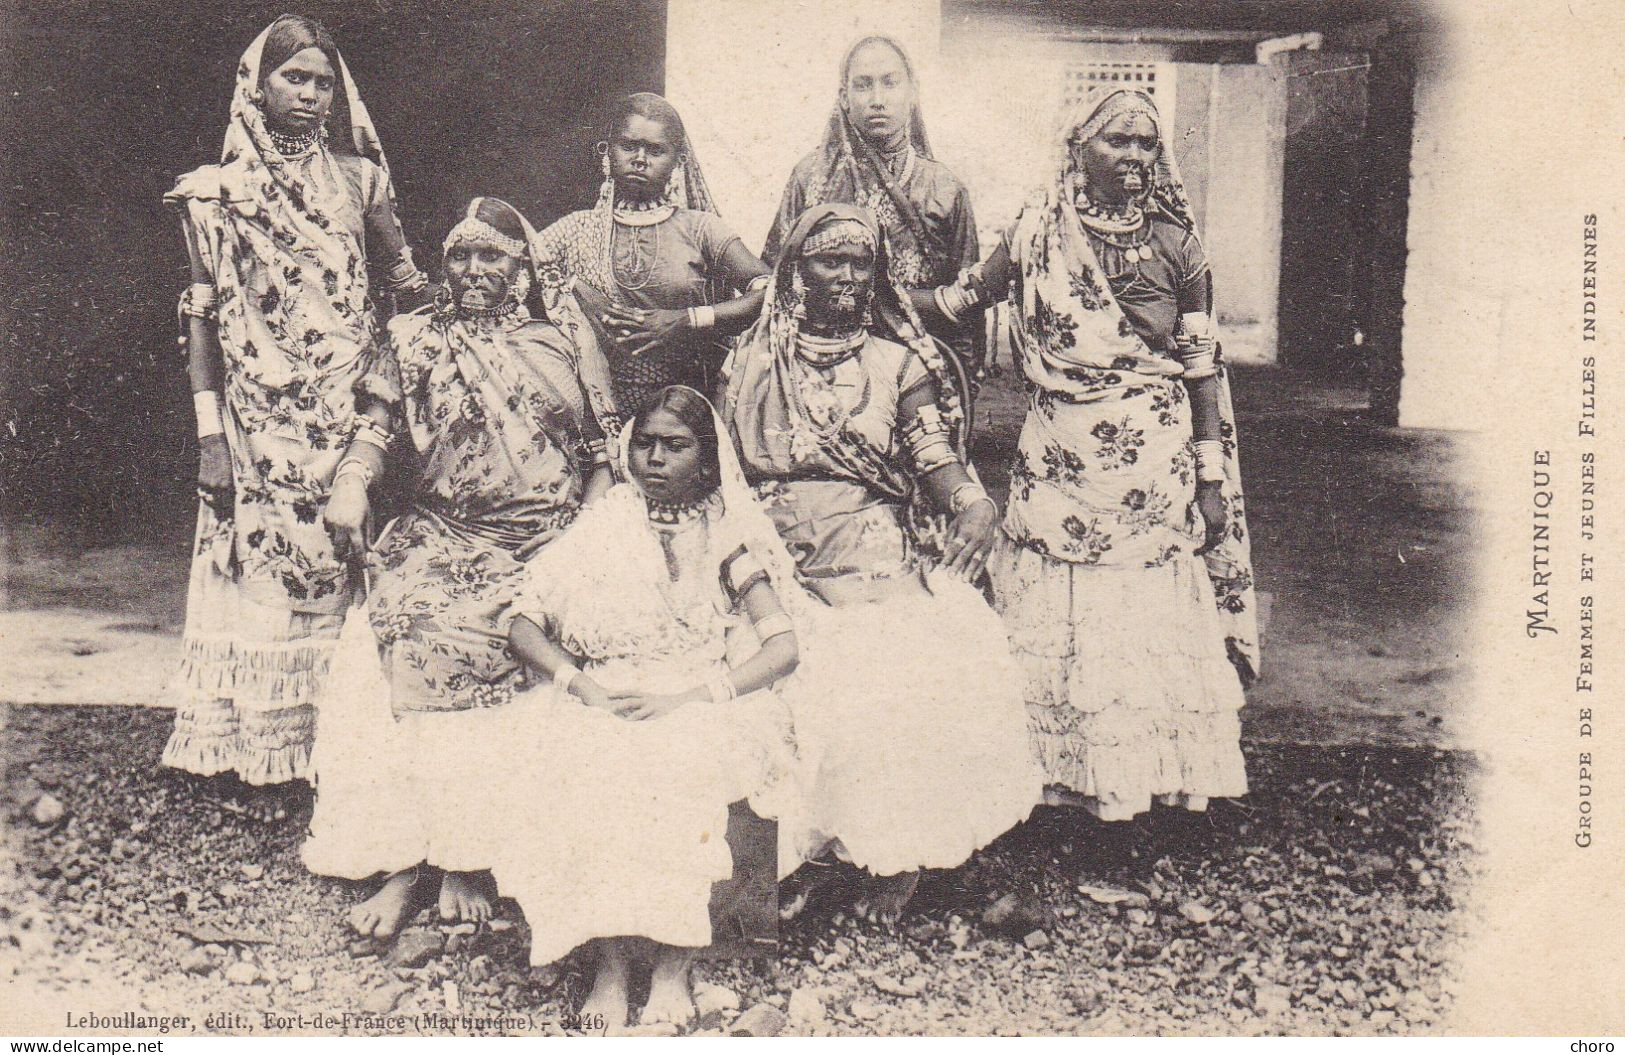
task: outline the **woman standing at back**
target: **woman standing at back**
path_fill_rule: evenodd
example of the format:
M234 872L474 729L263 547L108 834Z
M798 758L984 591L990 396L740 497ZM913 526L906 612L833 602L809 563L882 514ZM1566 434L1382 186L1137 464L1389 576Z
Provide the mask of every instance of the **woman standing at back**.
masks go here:
M311 19L289 15L278 18L252 42L239 63L221 162L186 173L164 200L180 210L192 278L179 306L200 439L199 506L181 666L176 680L177 720L162 763L203 775L233 773L247 785L277 784L305 776L314 734L313 701L355 585L350 570L336 555L321 518L336 468L354 438L383 445L389 439L356 415L352 389L376 349L378 327L369 293L374 277L390 292L412 296L427 289L397 222L389 174L374 128L330 34Z

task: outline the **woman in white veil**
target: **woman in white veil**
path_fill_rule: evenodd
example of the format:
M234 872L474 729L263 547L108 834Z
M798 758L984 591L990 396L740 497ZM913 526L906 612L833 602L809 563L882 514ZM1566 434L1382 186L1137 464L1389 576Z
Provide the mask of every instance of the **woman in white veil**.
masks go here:
M712 944L711 888L734 870L725 837L730 803L749 798L760 815L779 813L773 790L789 770L787 714L772 689L799 663L797 618L811 602L795 583L793 561L745 482L727 432L704 397L693 389L674 385L661 390L623 430L619 453L623 480L532 562L512 611L511 649L551 684L527 695L502 737L528 764L489 808L502 811L508 836L495 852L498 886L523 907L532 932L531 962L546 964L597 938L597 980L580 1013L584 1028L616 1030L627 1022L630 961L639 946L652 941L653 978L642 1021L685 1021L694 1013L686 969L694 949Z

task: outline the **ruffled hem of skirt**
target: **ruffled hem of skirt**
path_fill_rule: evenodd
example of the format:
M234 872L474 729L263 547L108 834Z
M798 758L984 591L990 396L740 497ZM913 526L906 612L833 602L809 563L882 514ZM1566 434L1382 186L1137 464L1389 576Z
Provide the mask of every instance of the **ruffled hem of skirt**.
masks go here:
M311 643L310 639L284 643L246 643L230 638L188 637L183 644L183 652L174 685L179 694L194 699L227 699L248 710L275 710L314 705L331 664L335 641L331 639Z
M1228 659L1210 585L1198 559L1184 554L1157 568L1092 568L1054 560L1002 541L993 560L995 589L1009 629L1013 656L1023 672L1030 735L1049 784L1091 801L1091 809L1104 819L1125 819L1149 810L1155 800L1200 808L1208 798L1244 795L1247 789L1238 713L1244 702L1239 677Z
M315 710L308 706L249 711L234 706L227 698L182 705L177 713L175 725L161 756L161 764L206 777L234 771L242 782L253 785L270 785L308 778L315 731Z

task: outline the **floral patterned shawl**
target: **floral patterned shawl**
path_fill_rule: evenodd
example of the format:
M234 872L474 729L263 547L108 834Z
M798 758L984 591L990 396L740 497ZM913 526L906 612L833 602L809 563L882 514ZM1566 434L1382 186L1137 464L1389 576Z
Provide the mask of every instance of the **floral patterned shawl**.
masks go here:
M1091 136L1124 112L1143 114L1155 122L1163 146L1153 167L1147 208L1194 230L1195 225L1170 144L1154 102L1143 92L1100 84L1063 118L1057 141L1055 181L1025 207L1015 223L1009 242L1012 262L1017 269L1011 335L1026 378L1043 395L1066 403L1101 405L1102 420L1093 435L1118 435L1125 427L1118 417L1129 412L1129 399L1143 390L1135 387L1178 379L1184 371L1179 361L1145 343L1118 304L1073 205L1082 180L1072 160L1071 143ZM1227 628L1232 654L1245 659L1255 673L1258 668L1256 609L1233 410L1227 371L1221 371L1219 401L1226 476L1223 491L1230 514L1230 529L1222 542L1204 557ZM1059 552L1069 540L1058 540L1050 551ZM1071 482L1081 487L1083 476Z
M198 552L209 552L222 571L236 575L258 601L303 611L338 611L347 603L348 574L334 556L319 514L334 470L354 431L353 384L369 363L380 335L369 298L363 208L390 195L387 166L371 121L342 58L337 65L347 98L333 113L349 124L311 152L286 159L273 147L260 100L261 55L275 22L253 41L239 62L221 162L186 173L164 200L184 211L195 251L212 275L218 307L217 333L225 370L224 412L236 486L235 509L227 520L203 510ZM331 150L342 149L364 159L359 186L340 168Z

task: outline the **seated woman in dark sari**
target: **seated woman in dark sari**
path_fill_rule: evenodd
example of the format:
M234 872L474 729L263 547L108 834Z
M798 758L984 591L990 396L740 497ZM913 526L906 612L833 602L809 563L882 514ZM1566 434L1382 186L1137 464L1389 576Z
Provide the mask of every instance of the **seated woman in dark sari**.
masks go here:
M317 756L319 796L304 860L313 871L355 879L390 873L381 890L351 913L351 924L364 935L386 936L398 929L414 904L423 863L445 869L438 905L443 916L478 920L491 913L487 852L501 818L469 815L452 807L462 783L480 776L453 771L439 746L464 734L470 712L503 707L525 683L524 667L508 649L505 612L526 557L562 533L583 505L611 483L603 429L615 420L607 367L580 314L550 321L530 299L534 233L511 205L479 197L445 241L445 279L432 310L395 317L381 356L358 384L359 401L377 428L403 421L420 461L410 510L387 527L368 555L370 634L345 634L362 640L361 647L340 646L332 688L325 698ZM326 518L341 551L359 555L370 483L384 463L380 447L357 442L339 469Z
M745 469L797 562L799 578L830 607L815 611L806 663L786 695L794 719L800 798L793 825L781 819L781 874L830 848L873 875L868 915L894 921L914 889L920 868L952 868L1027 816L1042 790L1026 743L1020 686L998 619L969 581L980 575L997 519L996 506L967 470L958 441L962 407L939 353L894 285L874 218L856 206L828 203L806 210L787 234L759 322L744 336L725 368L723 416L737 440Z

